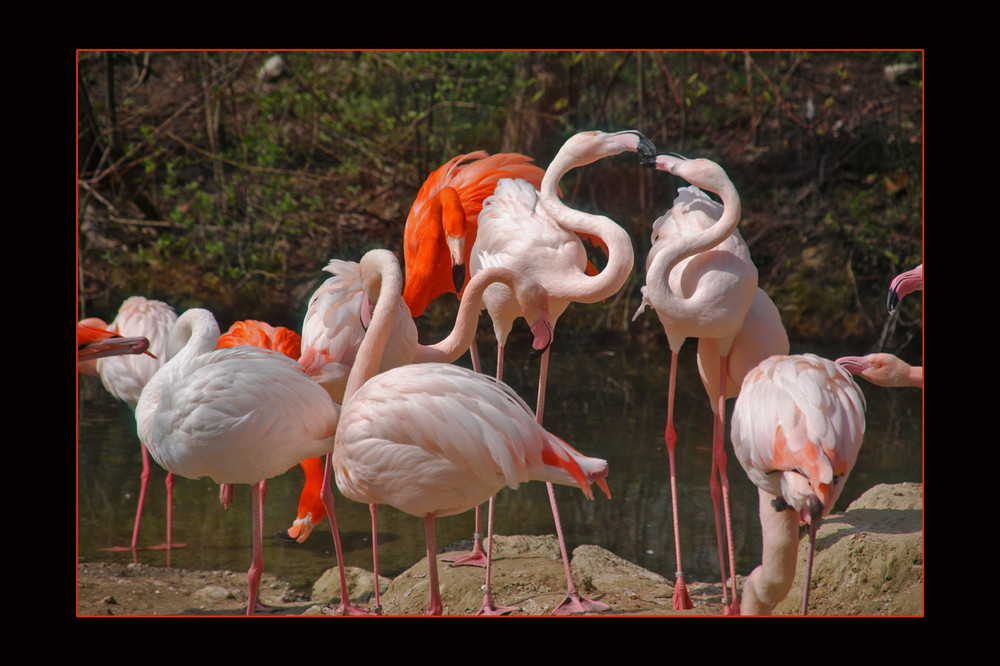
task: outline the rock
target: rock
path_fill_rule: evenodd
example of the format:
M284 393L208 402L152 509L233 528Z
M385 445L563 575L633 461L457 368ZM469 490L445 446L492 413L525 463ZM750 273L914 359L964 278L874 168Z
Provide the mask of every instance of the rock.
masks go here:
M822 521L818 530L808 613L818 615L923 615L922 483L880 484L867 491L840 514L832 514ZM795 579L788 596L774 608L774 615L799 615L809 537L801 538Z
M365 603L374 598L374 576L373 572L357 567L346 567L345 575L350 591L349 597L351 602L358 603ZM314 584L311 593L311 601L318 603L324 603L339 602L341 598L339 568L333 567L326 570ZM381 595L389 587L390 579L379 576L379 591Z

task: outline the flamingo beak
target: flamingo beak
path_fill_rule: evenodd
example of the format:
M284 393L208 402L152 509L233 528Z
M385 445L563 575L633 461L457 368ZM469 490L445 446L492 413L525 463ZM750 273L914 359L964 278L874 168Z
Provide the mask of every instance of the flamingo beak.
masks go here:
M146 354L155 357L152 353L148 351L149 343L148 339L144 337L120 337L116 336L90 343L78 349L78 360L82 361L119 355L134 354Z
M531 350L528 356L529 361L533 360L543 354L551 344L554 336L550 319L548 313L544 312L531 326L531 330L534 336Z

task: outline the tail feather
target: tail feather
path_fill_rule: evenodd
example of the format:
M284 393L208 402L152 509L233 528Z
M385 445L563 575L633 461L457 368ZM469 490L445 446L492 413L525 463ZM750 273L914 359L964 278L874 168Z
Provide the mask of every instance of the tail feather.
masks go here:
M552 436L542 453L542 460L544 464L562 469L572 476L588 499L593 499L593 494L589 484L595 483L600 487L607 497L611 497L605 478L609 471L607 461L602 459L585 456L558 437Z

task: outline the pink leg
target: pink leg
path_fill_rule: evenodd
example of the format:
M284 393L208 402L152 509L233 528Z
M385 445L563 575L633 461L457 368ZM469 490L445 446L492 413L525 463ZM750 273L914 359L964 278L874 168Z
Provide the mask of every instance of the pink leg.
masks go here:
M374 613L380 615L381 613L379 581L378 551L377 538L377 516L378 504L369 504L372 525L373 563L374 579L375 587L374 591L375 597L375 605L373 609Z
M137 551L137 542L141 519L142 510L150 473L149 455L144 444L140 443L142 455L142 471L140 477L140 491L134 525L131 547L133 555L133 562L138 564Z
M494 505L495 497L491 497L489 501L488 514L488 557L486 567L486 576L484 600L480 609L477 615L503 615L516 610L520 609L516 606L496 606L492 598L491 577L493 538L493 525Z
M713 424L713 454L710 481L716 520L717 536L723 591L723 614L728 615L740 615L736 586L735 561L728 490L729 486L726 470L727 459L724 446L725 416L725 390L727 374L728 356L720 356L720 392ZM727 598L726 582L721 527L719 520L719 504L720 494L722 500L727 544L729 556L731 587L731 597Z
M167 539L166 546L167 550L166 561L166 567L171 569L171 553L173 545L172 534L172 501L173 489L175 480L173 472L168 472L165 480L167 507Z
M465 555L441 558L443 561L447 561L451 567L464 566L472 566L487 567L488 558L483 546L482 513L482 505L476 507L475 516L475 526L473 546L472 551ZM481 363L475 338L470 347L470 354L474 372L482 373ZM502 361L502 356L498 356L498 369ZM498 346L498 355L502 350L502 346Z
M436 556L436 548L434 518L434 514L427 514L424 519L425 527L430 594L430 602L426 615L442 615L443 611L443 606L440 594Z
M811 577L815 548L815 540L819 522L819 518L814 518L810 521L809 530L809 547L806 564L802 601L801 604L801 615L807 615L808 609L808 600L811 583Z
M555 496L554 487L551 482L546 482L550 504L554 520L563 563L567 581L567 596L553 611L553 615L562 615L586 612L609 610L610 605L597 601L587 599L580 596L573 581L564 537ZM542 354L536 410L536 420L541 425L543 417L545 391L549 354L549 347Z
M677 359L677 353L672 353L671 367L669 375L667 423L665 431L665 442L668 454L670 473L671 497L672 506L676 564L675 583L673 597L673 610L689 610L693 608L693 604L688 593L684 577L681 554L677 497L677 488L675 459L676 433L673 423L673 412Z
M252 522L253 536L253 558L248 574L248 602L246 612L248 616L253 615L258 603L258 596L259 586L264 567L262 548L263 546L261 524L261 519L263 499L263 482L251 483Z
M333 474L332 467L332 453L326 455L324 475L321 491L321 499L326 509L333 536L341 586L341 601L338 612L343 615L367 615L372 613L351 606L349 600L349 591L346 578L346 573L341 544L334 511L334 499L331 484Z
M482 516L482 505L478 505L475 510L475 527L473 547L471 552L465 555L442 558L443 561L450 562L449 567L470 566L486 567L488 560L486 552L483 545Z

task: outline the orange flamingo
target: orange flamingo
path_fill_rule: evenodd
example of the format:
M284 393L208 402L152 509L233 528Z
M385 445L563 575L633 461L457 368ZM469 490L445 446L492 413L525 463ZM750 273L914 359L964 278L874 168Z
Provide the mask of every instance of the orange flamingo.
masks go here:
M121 355L98 359L92 369L100 376L102 384L110 394L126 403L134 411L140 395L145 385L166 360L168 334L177 318L174 309L165 302L134 295L123 302L110 325L96 318L85 319L82 323L97 328L103 328L112 334L128 337L146 337L149 341L149 353L141 355ZM140 478L140 489L130 548L133 554L133 562L138 563L138 538L144 501L151 472L148 453L144 444L140 442L142 457L142 470ZM174 476L168 470L165 481L167 496L167 540L165 544L148 547L155 549L167 549L166 566L171 567L171 550L186 544L173 544L172 533L172 493L174 485ZM119 550L119 547L113 547L109 550Z
M432 300L444 293L455 293L460 297L470 278L469 257L477 235L478 217L485 199L492 194L500 178L522 178L538 188L545 171L532 163L532 159L517 153L498 153L491 156L483 150L454 157L429 175L419 190L406 220L403 241L405 276L403 296L414 318L420 316Z
M762 563L752 571L743 584L742 611L749 615L766 615L787 595L795 575L800 522L809 526L809 543L801 610L806 615L817 525L831 510L857 460L865 428L865 398L849 373L836 363L812 354L768 357L749 371L744 379L734 407L731 436L738 461L759 490L759 511L763 540Z

